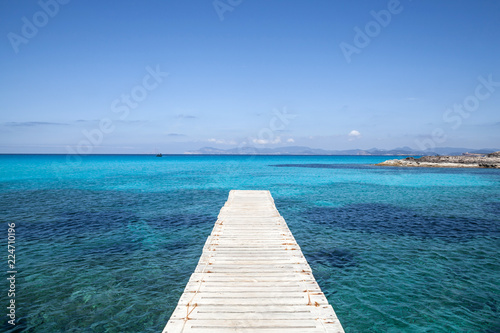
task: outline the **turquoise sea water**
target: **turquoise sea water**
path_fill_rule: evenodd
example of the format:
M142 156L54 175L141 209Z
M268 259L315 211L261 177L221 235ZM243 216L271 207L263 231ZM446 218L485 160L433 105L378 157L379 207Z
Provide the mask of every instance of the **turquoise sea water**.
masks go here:
M2 330L9 332L161 332L198 261L202 248L231 189L268 189L311 265L314 274L347 332L500 332L500 170L476 169L443 169L375 167L371 166L390 157L312 156L163 156L85 156L79 165L63 156L0 155L0 204L3 240L4 275L7 270L7 222L16 222L16 311L19 321L13 330L6 320L5 311ZM8 282L4 278L1 289L3 309L7 306Z

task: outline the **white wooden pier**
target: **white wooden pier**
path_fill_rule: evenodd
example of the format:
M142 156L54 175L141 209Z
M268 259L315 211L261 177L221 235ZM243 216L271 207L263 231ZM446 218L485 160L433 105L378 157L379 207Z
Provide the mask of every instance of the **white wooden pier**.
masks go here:
M287 225L276 208L272 197L269 191L248 191L232 190L227 201L221 210L212 232L205 244L201 258L184 291L163 333L194 332L220 333L229 332L287 332L307 333L312 332L344 332L342 327L333 309L320 289L308 264Z

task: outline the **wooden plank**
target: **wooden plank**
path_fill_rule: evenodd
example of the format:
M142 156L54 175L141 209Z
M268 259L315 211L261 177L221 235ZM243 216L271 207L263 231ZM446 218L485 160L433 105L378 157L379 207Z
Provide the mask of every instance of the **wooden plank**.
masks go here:
M256 332L263 333L292 332L303 333L316 332L343 333L343 329L333 309L329 304L313 276L308 264L285 221L280 215L269 191L244 191L232 190L225 205L221 210L212 232L204 244L203 251L195 271L190 278L176 308L162 333L199 332L213 333L236 332Z

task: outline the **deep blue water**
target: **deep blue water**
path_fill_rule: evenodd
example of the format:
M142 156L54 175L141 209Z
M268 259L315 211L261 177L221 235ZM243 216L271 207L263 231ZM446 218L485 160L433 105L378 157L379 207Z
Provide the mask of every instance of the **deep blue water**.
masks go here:
M231 189L268 189L311 265L314 274L347 332L500 332L500 171L485 169L391 168L371 165L391 157L315 156L163 156L85 156L81 164L68 162L65 156L21 155L0 155L0 206L3 229L4 275L7 270L7 222L16 222L16 309L19 320L13 331L4 319L3 331L15 332L161 332L198 261L202 248ZM5 279L1 285L2 303L6 306L8 285Z

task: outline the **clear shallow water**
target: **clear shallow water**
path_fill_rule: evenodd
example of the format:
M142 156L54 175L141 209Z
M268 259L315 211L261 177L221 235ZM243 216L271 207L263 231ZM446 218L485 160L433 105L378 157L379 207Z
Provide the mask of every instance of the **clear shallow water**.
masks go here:
M17 222L16 254L18 273L16 299L17 313L21 318L15 331L3 322L3 330L13 332L161 332L199 259L203 244L230 189L268 189L306 256L321 287L329 299L347 332L500 332L500 171L484 169L423 169L376 167L369 165L389 158L385 157L201 156L86 156L80 166L67 162L65 156L0 156L0 205L5 245L7 220ZM9 288L5 279L1 288Z

